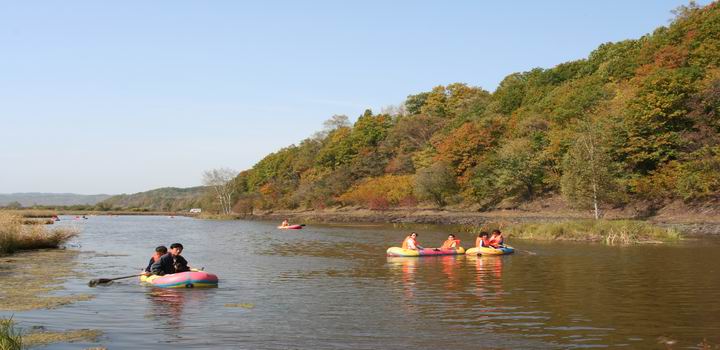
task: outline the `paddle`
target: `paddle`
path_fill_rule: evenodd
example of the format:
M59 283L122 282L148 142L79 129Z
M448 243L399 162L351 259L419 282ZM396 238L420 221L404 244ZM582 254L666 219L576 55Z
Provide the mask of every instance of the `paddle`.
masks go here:
M113 278L106 279L108 278L106 278L94 279L88 282L88 286L90 287L94 287L99 284L104 284L117 280L130 278L135 277L141 276L144 274L137 274L133 275Z

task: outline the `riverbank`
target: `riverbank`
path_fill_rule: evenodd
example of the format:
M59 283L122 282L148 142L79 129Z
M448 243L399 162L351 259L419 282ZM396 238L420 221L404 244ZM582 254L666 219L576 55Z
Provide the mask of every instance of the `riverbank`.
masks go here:
M521 225L566 222L568 226L577 226L577 223L592 223L593 219L591 212L574 210L551 204L544 206L527 206L523 208L480 212L476 211L427 208L403 208L383 210L372 210L354 207L343 207L320 210L297 211L287 210L265 211L256 211L251 215L238 215L237 218L252 220L267 220L280 222L287 218L293 223L353 223L414 224L453 225L478 228L497 227L508 228ZM674 229L687 236L700 235L720 235L720 211L715 208L692 209L677 205L656 211L651 215L643 208L625 208L621 210L608 210L604 218L611 221L628 220L635 222L642 222L665 229ZM590 240L576 236L577 240ZM598 236L594 240L601 240Z

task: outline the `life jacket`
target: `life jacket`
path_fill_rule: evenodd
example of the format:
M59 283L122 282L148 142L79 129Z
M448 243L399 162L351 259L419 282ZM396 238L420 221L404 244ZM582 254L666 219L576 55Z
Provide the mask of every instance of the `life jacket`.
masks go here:
M490 247L492 243L487 237L481 238L482 237L478 237L476 240L476 247Z
M496 248L500 245L503 244L504 240L503 236L500 234L490 239L489 244L494 247Z
M416 240L409 236L407 236L404 240L402 244L402 249L409 249L408 240L412 240L412 241L414 245L416 249L418 245L418 244Z
M447 239L449 240L444 241L441 247L441 249L445 249L458 248L460 245L460 240L456 239L455 240L451 240Z

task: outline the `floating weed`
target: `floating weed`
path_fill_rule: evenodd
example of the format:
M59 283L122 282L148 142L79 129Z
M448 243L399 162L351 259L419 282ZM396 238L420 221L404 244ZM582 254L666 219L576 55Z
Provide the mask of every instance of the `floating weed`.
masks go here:
M3 263L0 267L0 275L3 281L0 285L0 311L23 311L44 308L52 309L78 301L91 300L92 295L84 294L65 296L50 296L49 293L63 289L60 285L66 277L78 275L73 271L76 266L76 260L77 252L70 250L40 250L42 251L23 252L13 255L11 259L3 259Z
M252 309L256 306L254 304L250 303L228 303L223 305L226 307L239 308L248 309Z
M56 332L52 332L48 331L35 333L30 333L24 336L23 342L28 346L37 346L60 342L78 342L82 341L89 342L96 342L102 332L98 330L86 329L81 329L79 330L75 330Z

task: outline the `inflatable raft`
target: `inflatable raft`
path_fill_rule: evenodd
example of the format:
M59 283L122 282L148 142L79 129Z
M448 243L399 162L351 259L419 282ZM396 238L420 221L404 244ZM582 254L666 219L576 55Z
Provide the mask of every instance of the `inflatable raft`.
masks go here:
M498 248L486 247L477 247L469 248L465 253L468 255L479 255L477 254L486 255L505 255L514 253L514 248L510 246L503 246Z
M276 227L279 229L302 229L302 226L300 225L292 225L288 226L284 226L286 227L280 226Z
M161 288L212 288L218 286L218 278L216 275L202 271L188 271L190 272L185 272L161 276L155 275L145 276L141 276L139 281Z
M454 249L439 249L427 248L420 250L416 250L404 249L400 247L392 247L387 250L387 256L396 257L406 257L429 256L452 255L457 255L465 253L465 249L461 247Z

